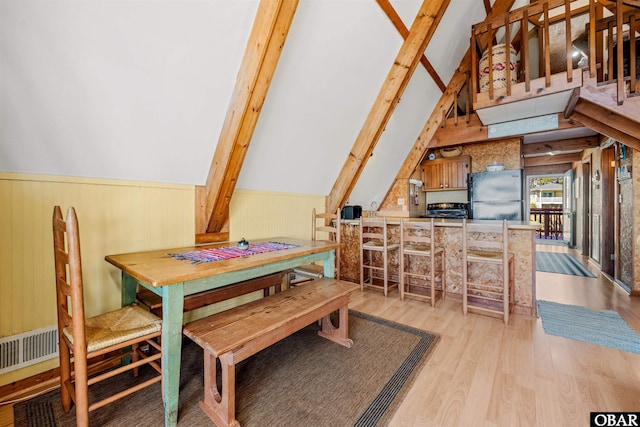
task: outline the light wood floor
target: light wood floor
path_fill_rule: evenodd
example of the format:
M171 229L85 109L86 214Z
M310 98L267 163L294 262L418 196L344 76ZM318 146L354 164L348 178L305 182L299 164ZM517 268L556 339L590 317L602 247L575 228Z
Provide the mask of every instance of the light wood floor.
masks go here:
M539 318L514 315L506 327L501 320L475 314L463 316L459 302L445 301L435 307L416 301L401 302L393 294L386 298L372 291L354 294L350 308L441 334L441 340L392 420L391 426L588 426L590 411L640 411L640 355L545 334ZM538 299L585 306L595 309L614 309L640 334L640 298L631 298L607 280L540 272L536 274ZM567 251L566 247L546 245L538 249L548 251Z
M539 318L513 315L507 327L498 319L470 313L465 318L459 303L444 300L434 308L422 302L409 300L401 302L396 291L386 298L379 292L369 290L353 294L350 308L440 334L442 339L406 396L391 422L391 426L565 426L588 427L590 411L640 411L640 355L545 334ZM631 298L608 280L538 272L536 276L538 299L585 306L594 309L614 309L640 334L640 298ZM13 426L12 406L0 406L0 427ZM566 247L546 245L538 249L548 251L567 251Z

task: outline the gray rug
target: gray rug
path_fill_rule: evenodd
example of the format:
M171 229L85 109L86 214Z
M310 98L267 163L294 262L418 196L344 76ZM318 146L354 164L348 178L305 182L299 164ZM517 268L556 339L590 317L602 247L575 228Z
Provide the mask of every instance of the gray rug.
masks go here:
M360 313L350 311L349 326L354 345L351 350L317 336L318 325L313 324L237 365L236 416L242 427L277 426L382 426L387 424L419 371L424 365L439 339L437 335ZM160 384L158 384L134 394L128 398L91 412L91 424L97 426L164 426ZM215 425L197 406L203 395L203 357L201 348L186 338L183 344L178 426L198 426ZM59 394L57 390L16 405L14 411L16 426L75 426L74 409L65 414L60 405ZM130 382L132 376L124 374L91 389L96 397Z
M621 318L616 311L610 310L596 311L582 306L568 305L548 301L538 300L538 307L544 330L549 334L600 345L640 354L640 335Z
M593 273L578 260L570 254L557 252L552 252L536 251L536 270L539 271L563 274L591 277L596 277Z

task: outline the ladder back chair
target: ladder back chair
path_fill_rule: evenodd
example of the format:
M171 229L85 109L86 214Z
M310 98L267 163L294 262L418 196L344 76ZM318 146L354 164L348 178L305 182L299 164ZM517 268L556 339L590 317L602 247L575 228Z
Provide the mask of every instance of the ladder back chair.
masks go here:
M464 218L463 223L463 278L463 312L466 316L469 307L481 313L493 315L501 315L505 324L508 324L509 315L513 308L514 290L514 256L508 251L508 228L506 219L498 223L470 223ZM473 278L470 277L470 269L473 269Z
M78 223L75 209L69 206L65 221L59 206L54 206L53 218L54 256L55 263L60 372L60 388L62 405L65 412L71 410L71 404L75 402L77 426L89 426L89 412L143 388L162 381L163 377L160 361L162 348L158 343L162 329L162 320L148 311L136 305L129 306L85 319L82 269ZM129 388L95 402L89 402L89 386L129 370L137 377L139 367L148 364L158 371L156 375ZM141 344L146 347L157 350L148 354L141 350ZM126 357L129 363L116 363Z
M407 296L423 299L429 299L432 307L435 306L436 290L440 295L440 299L444 299L446 293L445 274L445 248L435 246L435 230L433 218L426 220L414 220L401 218L400 231L400 265L399 269L400 281L399 285L401 301Z
M393 251L397 252L399 247L399 243L390 243L388 234L387 221L386 216L382 219L364 218L360 217L360 280L361 290L367 287L382 289L385 297L388 295L390 278L389 271L389 254ZM382 285L377 284L375 280L382 280ZM382 258L381 262L375 258Z
M340 222L341 216L341 212L339 208L336 213L317 213L315 207L312 211L311 241L316 241L319 232L323 232L328 233L329 239L336 242L341 245L341 226ZM302 276L304 280L297 280L296 283L324 277L324 269L322 265L312 263L293 268L293 273L298 276ZM335 278L340 280L340 246L335 251Z

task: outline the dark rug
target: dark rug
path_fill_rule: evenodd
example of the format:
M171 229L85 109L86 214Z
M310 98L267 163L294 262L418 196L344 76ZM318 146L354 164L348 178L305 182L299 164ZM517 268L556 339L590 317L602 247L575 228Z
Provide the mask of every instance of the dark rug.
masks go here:
M438 335L350 310L349 321L349 334L355 343L350 350L318 336L319 326L315 323L249 358L237 365L236 404L236 417L243 427L272 426L383 426L387 424L418 373L424 365L439 339ZM161 395L161 386L157 384L90 413L91 424L97 426L161 426L165 423ZM178 425L188 426L215 425L197 405L203 396L203 352L199 346L185 338L183 342ZM65 414L60 404L59 391L56 390L14 406L15 426L75 426L74 409ZM89 389L94 398L131 382L131 375L123 374Z
M581 276L596 277L593 273L578 260L570 254L557 252L552 252L536 251L536 270L538 271Z

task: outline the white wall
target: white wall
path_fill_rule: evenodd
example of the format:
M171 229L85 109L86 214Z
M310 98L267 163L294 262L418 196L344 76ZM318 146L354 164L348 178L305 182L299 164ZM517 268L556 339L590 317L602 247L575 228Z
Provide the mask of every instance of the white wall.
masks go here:
M0 5L0 171L136 180L201 185L205 182L259 0L129 0L125 2L104 0L1 0ZM238 181L240 189L328 195L367 116L403 41L375 1L367 0L301 0ZM441 93L420 64L350 199L368 207L371 201L380 202ZM484 17L481 1L453 0L426 54L446 83L467 48L471 25ZM409 28L422 1L418 0L393 0L393 4Z

